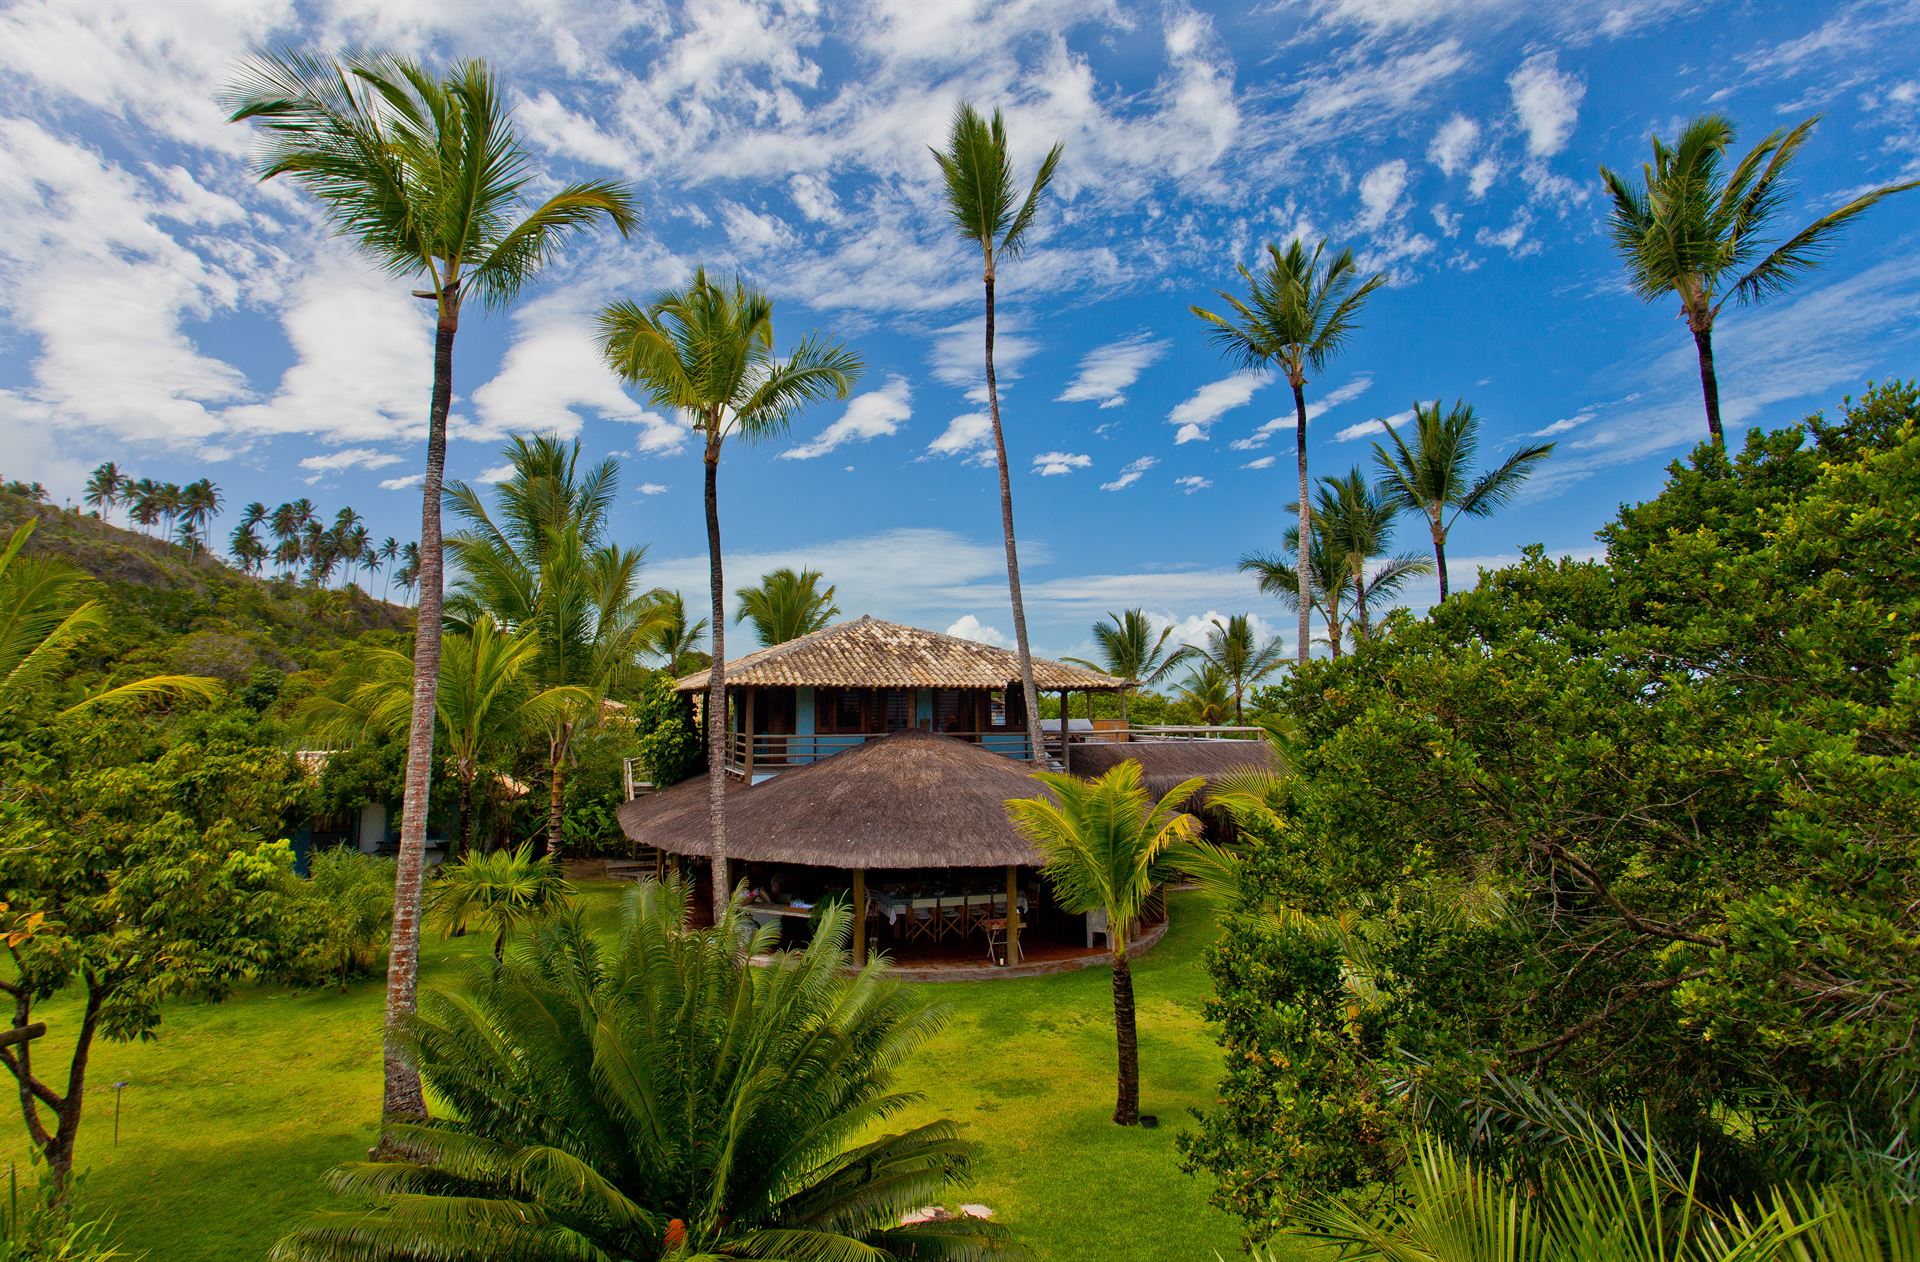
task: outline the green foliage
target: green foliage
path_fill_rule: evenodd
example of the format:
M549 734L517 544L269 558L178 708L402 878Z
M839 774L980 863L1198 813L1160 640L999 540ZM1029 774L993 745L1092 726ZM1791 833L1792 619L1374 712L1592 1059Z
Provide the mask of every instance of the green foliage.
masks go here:
M427 994L411 1027L412 1060L449 1112L439 1119L390 1128L407 1161L348 1163L332 1176L336 1193L372 1205L319 1214L281 1241L273 1255L282 1259L445 1259L703 1256L778 1258L994 1258L1007 1254L1004 1229L972 1218L901 1226L904 1213L941 1200L966 1173L973 1154L947 1121L888 1134L882 1128L915 1100L892 1086L897 1065L939 1027L939 1017L883 977L883 964L845 976L848 921L835 913L811 946L759 971L746 958L770 943L731 914L713 930L690 928L685 890L648 882L630 894L618 947L602 946L577 914L552 920L529 950L472 975L467 995Z
M1522 1076L1586 1106L1644 1110L1653 1130L1710 1153L1706 1174L1716 1200L1821 1170L1859 1176L1863 1149L1899 1156L1916 1117L1909 1092L1920 1058L1907 1033L1920 1018L1916 853L1920 846L1920 535L1920 392L1903 384L1873 390L1840 419L1751 436L1737 460L1704 446L1653 502L1622 511L1602 562L1548 561L1538 549L1417 621L1401 615L1344 661L1313 663L1263 694L1291 726L1289 777L1269 809L1244 818L1254 898L1212 960L1229 1077L1188 1158L1220 1179L1219 1198L1261 1235L1288 1219L1304 1194L1330 1190L1364 1200L1396 1177L1418 1107L1476 1108L1490 1072Z
M296 973L301 980L336 979L343 988L351 977L372 976L381 968L392 922L395 863L392 858L367 854L348 847L332 847L314 853L309 860L309 877L299 888L300 912L314 925L312 942Z
M6 1202L0 1205L0 1262L114 1262L131 1256L117 1245L111 1219L84 1216L75 1208L72 1190L49 1181L38 1187L22 1190L16 1170L9 1174Z
M783 566L761 577L759 584L737 590L740 605L735 617L736 623L751 622L762 645L770 647L825 628L841 612L834 602L836 589L830 584L821 591L824 575L808 568L798 571Z
M674 691L672 679L664 672L655 672L644 680L628 711L632 727L638 735L634 750L642 778L661 789L679 783L704 769L705 750L701 734L695 724L690 699Z
M478 923L492 931L494 957L500 960L510 939L520 928L538 923L571 903L574 888L564 878L557 860L547 854L535 859L528 843L515 848L483 852L470 851L437 873L428 896L429 915L449 936L461 934Z

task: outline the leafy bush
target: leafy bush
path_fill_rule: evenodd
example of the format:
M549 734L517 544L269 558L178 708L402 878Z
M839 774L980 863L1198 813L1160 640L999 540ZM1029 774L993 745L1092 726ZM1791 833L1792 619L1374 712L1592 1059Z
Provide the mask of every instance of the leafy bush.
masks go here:
M1651 503L1626 509L1607 531L1604 562L1549 562L1538 549L1418 620L1402 615L1349 658L1302 667L1269 694L1290 725L1292 775L1267 818L1248 820L1250 899L1211 958L1217 993L1209 1010L1228 1053L1222 1103L1187 1146L1189 1162L1219 1178L1218 1197L1262 1235L1287 1221L1306 1195L1331 1189L1363 1201L1389 1188L1404 1165L1420 1100L1480 1101L1491 1073L1520 1076L1585 1105L1638 1113L1677 1150L1703 1149L1708 1196L1721 1204L1785 1179L1864 1170L1861 1151L1897 1152L1917 1121L1920 935L1920 392L1897 385L1872 391L1840 418L1750 437L1736 460L1703 446Z
M457 863L442 866L428 893L429 913L449 936L465 933L476 922L494 931L493 955L502 959L507 942L522 927L538 923L571 904L574 888L562 875L559 864L549 856L534 857L530 842L514 848L483 852L468 851Z
M674 691L672 678L664 672L655 672L647 678L629 709L633 728L639 735L634 753L646 779L659 789L681 782L705 768L704 740L693 719L691 699Z
M392 923L396 863L392 858L366 854L345 846L319 850L310 857L309 877L301 886L300 912L312 926L312 943L301 964L300 977L310 983L325 978L336 979L343 988L350 977L375 975L383 966Z
M115 1262L130 1256L116 1245L110 1219L85 1217L75 1209L72 1186L63 1199L51 1184L24 1191L19 1185L17 1172L10 1172L6 1202L0 1206L0 1262Z

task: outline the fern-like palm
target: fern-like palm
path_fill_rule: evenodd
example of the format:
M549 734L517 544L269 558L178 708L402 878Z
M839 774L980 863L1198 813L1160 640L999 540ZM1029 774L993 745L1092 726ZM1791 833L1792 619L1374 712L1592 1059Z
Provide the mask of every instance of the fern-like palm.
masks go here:
M783 355L776 353L772 300L740 280L716 281L699 268L686 289L665 292L646 305L626 300L609 305L599 316L600 343L606 360L623 381L640 389L655 405L676 410L689 419L701 445L705 484L705 511L709 553L710 641L711 663L706 704L708 749L711 893L717 917L729 898L723 792L726 773L725 588L717 489L718 464L728 437L757 442L785 433L797 413L812 403L847 397L864 366L860 357L842 344L811 334Z
M1312 596L1308 584L1311 505L1307 449L1308 417L1304 392L1309 372L1322 372L1358 328L1358 315L1368 296L1387 280L1383 273L1363 278L1350 248L1324 259L1328 245L1324 239L1309 252L1297 237L1284 249L1269 243L1265 269L1257 274L1242 264L1237 270L1248 288L1245 298L1218 290L1227 312L1223 316L1194 305L1191 312L1207 324L1209 336L1227 357L1248 369L1277 369L1291 386L1296 410L1297 515L1298 545L1296 553L1298 628L1297 660L1304 665L1310 653Z
M1278 637L1261 640L1254 630L1250 614L1231 615L1224 623L1214 618L1207 633L1207 640L1196 651L1219 669L1231 691L1236 724L1244 721L1244 697L1247 690L1273 674L1286 663Z
M1174 628L1170 625L1155 631L1153 621L1143 609L1135 608L1117 614L1110 612L1091 628L1100 661L1069 657L1067 661L1109 674L1126 682L1121 694L1123 722L1127 720L1130 695L1139 688L1157 686L1194 653L1190 645L1168 645Z
M1138 1121L1139 1068L1133 985L1128 954L1132 932L1156 886L1165 876L1163 861L1169 848L1198 835L1198 821L1180 809L1205 783L1201 778L1185 781L1157 801L1142 787L1140 763L1129 759L1092 782L1061 773L1041 772L1033 776L1050 790L1050 798L1015 798L1005 804L1011 823L1039 852L1057 905L1071 913L1104 912L1112 958L1112 982L1118 1051L1115 1124L1132 1125Z
M1769 247L1790 194L1789 167L1820 119L1813 115L1790 129L1775 129L1729 170L1723 166L1735 137L1735 125L1723 115L1709 114L1690 120L1672 146L1654 136L1652 163L1644 164L1638 184L1602 165L1599 172L1609 195L1611 236L1637 295L1649 302L1674 294L1695 341L1710 439L1724 446L1712 332L1726 302L1755 303L1784 292L1815 269L1843 226L1888 196L1920 186L1920 179L1883 186L1859 195Z
M1449 593L1445 546L1451 529L1460 516L1487 517L1511 501L1534 471L1554 450L1554 443L1520 446L1495 468L1477 476L1472 472L1479 445L1481 423L1470 405L1460 400L1443 413L1439 399L1430 404L1414 404L1414 443L1410 447L1397 428L1386 425L1388 444L1374 445L1380 497L1391 510L1417 512L1428 525L1442 603Z
M459 935L479 923L493 932L492 952L495 960L502 960L508 943L519 929L542 921L571 903L575 889L564 877L557 859L550 855L534 856L529 843L523 845L486 852L467 851L458 862L443 866L432 885L428 901L429 918L438 922L448 936Z
M1203 657L1190 660L1189 672L1180 682L1176 700L1191 711L1199 724L1210 726L1224 724L1231 712L1233 701L1229 679L1217 664Z
M764 575L758 585L740 588L736 593L740 603L734 621L752 623L762 645L768 647L787 642L826 627L841 611L834 602L836 588L830 585L820 589L825 575L811 569L795 570L783 567Z
M476 970L467 995L430 995L408 1030L412 1056L448 1112L446 1119L393 1127L393 1147L408 1159L341 1166L330 1183L356 1205L316 1216L278 1243L278 1262L649 1259L988 1260L1010 1255L1004 1228L971 1218L902 1225L909 1211L950 1198L974 1154L944 1120L892 1131L888 1123L917 1100L894 1086L895 1069L941 1024L941 1015L884 978L881 963L848 973L846 912L830 907L809 947L756 969L748 956L772 945L729 910L714 929L692 929L683 888L646 882L628 896L618 946L602 946L576 911L555 917L503 965Z

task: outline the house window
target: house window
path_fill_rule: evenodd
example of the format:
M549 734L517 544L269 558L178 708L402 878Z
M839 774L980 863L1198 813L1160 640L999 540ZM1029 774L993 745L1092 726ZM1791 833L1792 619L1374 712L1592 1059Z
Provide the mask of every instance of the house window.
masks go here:
M964 731L967 725L963 715L963 695L959 690L941 689L933 693L933 727L935 731L945 733Z
M863 694L859 689L822 689L817 692L816 713L816 730L827 733L859 733L863 731Z
M1006 694L1004 690L996 689L988 692L989 726L996 728L1006 727L1007 719Z
M889 733L899 731L911 725L913 695L910 690L898 689L885 689L875 691L875 730L884 731Z

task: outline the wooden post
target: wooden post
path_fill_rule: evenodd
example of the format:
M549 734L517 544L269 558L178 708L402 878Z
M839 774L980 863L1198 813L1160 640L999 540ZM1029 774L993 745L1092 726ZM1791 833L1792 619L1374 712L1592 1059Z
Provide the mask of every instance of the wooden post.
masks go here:
M1060 728L1062 748L1062 773L1070 773L1070 741L1069 736L1070 716L1069 691L1063 688L1060 694Z
M863 967L867 962L866 919L867 901L866 875L864 869L853 869L852 903L853 923L852 929L853 962L856 967Z
M1007 865L1007 903L1006 958L1009 967L1020 962L1021 956L1019 940L1021 923L1018 905L1019 884L1018 867L1014 865Z
M744 747L744 769L743 776L745 784L750 787L753 781L754 741L753 735L755 688L749 684L743 689L744 695L743 735Z

